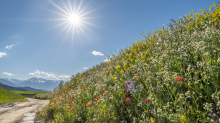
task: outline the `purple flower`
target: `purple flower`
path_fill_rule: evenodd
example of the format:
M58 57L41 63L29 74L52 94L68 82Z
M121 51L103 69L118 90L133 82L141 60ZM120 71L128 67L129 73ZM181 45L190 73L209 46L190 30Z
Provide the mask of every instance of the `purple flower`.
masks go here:
M135 85L133 81L131 82L132 81L128 81L126 84L126 88L128 91L132 91L132 89L135 89Z
M143 75L143 78L145 78L145 75Z

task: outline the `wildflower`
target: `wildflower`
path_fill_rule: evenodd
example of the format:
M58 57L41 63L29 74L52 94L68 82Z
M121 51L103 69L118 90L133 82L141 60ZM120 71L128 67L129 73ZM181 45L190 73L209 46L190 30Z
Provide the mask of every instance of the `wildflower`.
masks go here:
M138 77L139 74L137 72L136 76Z
M126 100L124 101L131 103L131 99L130 98L126 98Z
M148 100L146 99L145 98L144 103L148 103L149 104Z
M69 111L71 111L71 109L66 109Z
M56 108L59 109L59 107Z
M184 115L182 115L181 117L182 121L184 119Z
M71 104L68 105L71 106Z
M59 91L60 93L60 90Z
M101 94L104 96L107 94L105 93Z
M180 81L184 81L183 77L179 77L181 76L175 78L178 80L178 84L179 82Z
M86 104L87 108L90 104L90 102L86 103Z
M132 93L132 91L135 87L135 86L134 82L130 82L130 81L126 83L126 87L127 91L131 91Z
M156 121L151 117L150 117L150 121Z
M65 102L65 99L62 100Z
M84 88L80 87L81 90Z
M97 100L99 99L97 96L95 100L94 98L94 103L98 101Z
M72 110L75 111L77 109Z

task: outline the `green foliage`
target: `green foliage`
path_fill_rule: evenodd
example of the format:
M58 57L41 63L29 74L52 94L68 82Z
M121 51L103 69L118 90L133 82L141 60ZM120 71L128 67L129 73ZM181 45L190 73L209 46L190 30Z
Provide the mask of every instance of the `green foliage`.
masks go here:
M25 98L19 94L12 92L14 91L7 90L3 88L0 87L0 103L10 102L11 100L11 102L16 101L23 101L27 99Z

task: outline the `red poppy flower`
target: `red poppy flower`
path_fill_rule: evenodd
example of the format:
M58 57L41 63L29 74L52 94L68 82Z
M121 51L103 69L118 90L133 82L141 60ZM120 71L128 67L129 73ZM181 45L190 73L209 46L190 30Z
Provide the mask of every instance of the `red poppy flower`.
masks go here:
M104 96L107 94L105 93L101 94Z
M60 91L60 90L59 89L59 91Z
M149 105L148 99L147 101L145 98L144 103L148 103Z
M59 107L56 108L59 109Z
M81 90L84 88L80 87Z
M71 111L71 109L66 109L69 111Z
M186 80L182 78L184 77L179 77L181 76L175 78L178 80L178 82L179 84L179 81L185 81L183 80Z
M77 109L72 110L75 111Z
M104 75L104 72L101 74Z
M68 105L71 106L71 104Z
M131 99L130 98L126 98L126 100L124 101L131 103Z
M100 98L96 97L98 98L94 99L94 103L98 101L97 100Z
M136 76L140 75L138 74L137 72Z
M65 101L65 100L66 99L62 100Z
M86 104L87 108L90 104L90 102L86 103Z

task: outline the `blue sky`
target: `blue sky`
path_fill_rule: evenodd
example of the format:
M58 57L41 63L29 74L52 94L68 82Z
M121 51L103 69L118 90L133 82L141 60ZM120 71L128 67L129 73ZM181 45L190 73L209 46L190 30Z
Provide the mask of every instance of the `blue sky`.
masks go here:
M38 77L52 80L61 79L66 80L71 76L97 65L109 57L105 54L111 55L111 52L116 55L120 50L130 46L131 46L133 40L134 42L142 36L140 33L144 32L147 36L148 31L155 32L157 27L159 31L163 26L166 28L170 21L169 19L177 20L178 18L188 14L194 10L194 12L201 12L200 8L206 8L207 11L212 4L218 2L218 0L91 0L75 0L77 1L71 0L69 5L68 0L59 1L61 0L1 0L0 3L0 78L19 79L25 80L34 77ZM74 14L68 14L69 11L71 5ZM78 9L78 15L75 13ZM75 17L74 19L70 17ZM73 20L78 20L77 22Z

